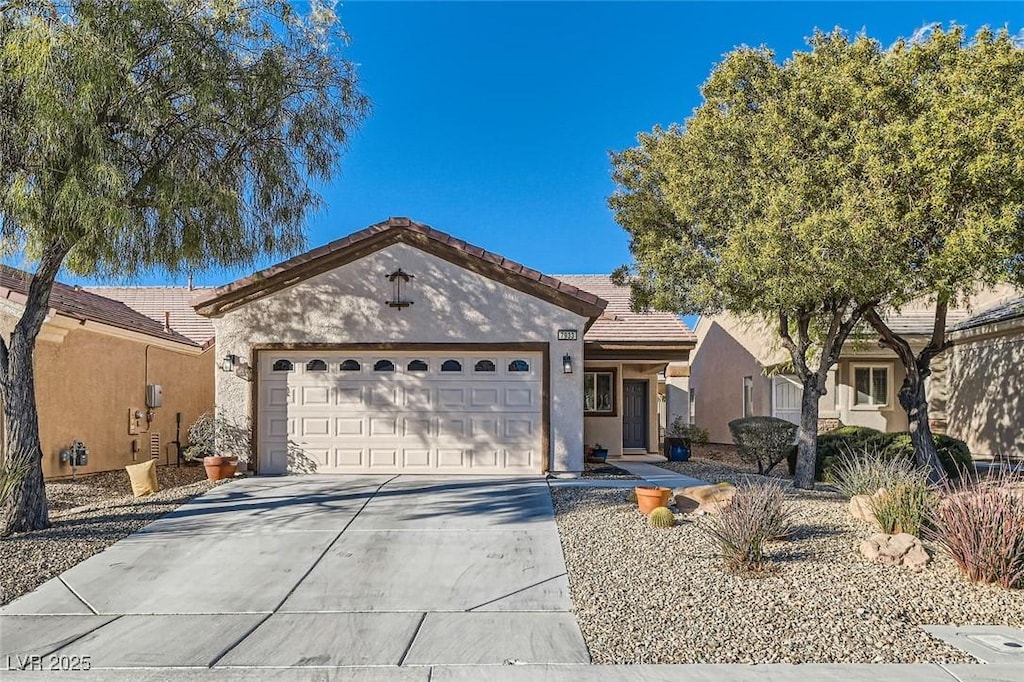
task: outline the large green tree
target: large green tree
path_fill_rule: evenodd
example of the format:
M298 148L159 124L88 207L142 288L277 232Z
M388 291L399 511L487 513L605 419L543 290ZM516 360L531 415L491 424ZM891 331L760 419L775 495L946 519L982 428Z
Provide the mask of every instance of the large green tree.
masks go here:
M877 246L889 228L884 217L864 210L871 169L860 138L873 136L891 114L874 103L889 101L883 48L863 36L851 41L838 31L811 37L808 49L779 64L769 49L740 48L725 56L702 88L703 102L685 123L639 136L639 146L613 155L614 179L620 187L609 201L618 221L630 234L634 265L619 274L633 282L634 305L688 313L713 313L721 310L769 321L778 331L780 344L788 350L803 388L796 485L813 486L819 400L827 391L826 380L851 332L890 289L889 274L896 266L891 255Z
M951 345L946 335L949 306L966 303L978 287L1004 281L1024 281L1024 51L1006 31L982 30L969 40L961 27L936 28L912 41L900 41L887 52L885 65L892 73L893 92L901 106L866 149L873 160L869 210L889 217L894 229L887 234L886 250L897 255L897 263L886 298L890 310L922 297L932 302L932 331L926 344L916 344L887 323L884 309L870 309L864 316L879 335L881 345L894 351L907 373L897 397L906 411L918 463L928 467L934 481L943 476L931 432L925 387L933 359Z
M343 145L368 108L351 63L341 54L347 39L332 6L316 1L295 6L284 0L66 0L12 0L0 9L0 238L4 254L23 254L37 263L20 319L8 338L0 340L0 389L7 426L7 469L28 472L10 492L0 519L0 534L48 526L33 376L33 352L55 278L63 266L78 274L125 277L154 268L174 272L250 262L259 255L291 252L303 245L305 218L320 202L312 184L327 181L335 173Z

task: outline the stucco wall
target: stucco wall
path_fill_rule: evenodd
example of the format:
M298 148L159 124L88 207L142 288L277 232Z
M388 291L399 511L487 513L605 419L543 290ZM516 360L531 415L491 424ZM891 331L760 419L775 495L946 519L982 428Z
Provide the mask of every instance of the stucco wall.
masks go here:
M642 380L647 381L648 414L647 437L648 443L647 452L658 452L659 441L658 390L657 373L645 368L648 366L612 361L591 361L586 364L585 371L599 371L603 369L614 369L616 374L615 388L616 413L612 416L584 415L584 438L586 444L592 446L598 444L608 449L610 457L617 457L623 455L623 433L622 424L623 402L623 380Z
M175 437L175 412L182 412L182 440L187 442L187 429L202 412L213 409L213 351L197 355L176 352L135 341L89 330L88 326L71 330L59 343L43 340L37 343L34 360L44 477L71 476L71 468L60 463L58 454L74 440L82 440L89 449L89 463L75 472L79 474L118 469L132 463L144 461L150 457L150 433L159 433L161 442L160 463L174 463L175 453L169 444ZM163 385L164 406L153 411L154 419L149 426L143 417L139 435L128 434L128 415L131 407L145 411L145 388L147 383ZM131 443L138 440L139 452L133 456ZM12 320L6 315L5 333Z
M897 394L906 376L905 370L892 351L880 351L870 355L864 355L841 360L836 369L836 376L838 380L838 411L834 401L828 407L834 410L844 425L863 426L889 432L907 431L908 421L906 413L898 401ZM854 370L857 365L886 366L889 370L889 402L885 407L854 406Z
M251 363L254 345L278 343L346 344L351 343L481 343L548 342L550 346L550 435L554 472L581 472L583 453L582 384L584 317L467 270L406 244L394 244L363 258L247 304L213 319L217 341L217 358L232 353ZM217 406L237 416L251 415L251 384L237 373L217 372ZM399 311L384 304L393 292L385 276L400 267L414 278L403 296L415 304ZM579 341L557 341L557 329L579 329ZM567 353L573 357L576 369L571 375L561 372L561 357Z
M984 328L973 335L960 335L952 351L948 375L950 383L946 408L948 434L966 442L974 456L991 457L1005 455L1024 456L1024 320L993 335L987 335Z

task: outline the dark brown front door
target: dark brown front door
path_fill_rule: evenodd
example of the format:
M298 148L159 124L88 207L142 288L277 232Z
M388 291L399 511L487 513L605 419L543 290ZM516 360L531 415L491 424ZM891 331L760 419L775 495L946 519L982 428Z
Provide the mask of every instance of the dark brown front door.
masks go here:
M622 414L623 448L647 448L647 390L648 382L644 380L623 380L623 410Z

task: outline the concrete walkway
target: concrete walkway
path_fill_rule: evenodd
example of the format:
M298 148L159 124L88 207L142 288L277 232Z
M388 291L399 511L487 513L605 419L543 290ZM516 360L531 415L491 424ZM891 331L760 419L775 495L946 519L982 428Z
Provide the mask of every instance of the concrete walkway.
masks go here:
M345 666L501 665L505 663L586 664L590 657L571 608L566 572L548 488L544 479L435 479L426 477L308 476L245 479L217 488L77 566L0 611L0 651L8 667L30 667L51 657L88 656L91 669L158 669L181 668L327 668Z
M608 464L626 471L644 480L626 479L577 478L573 479L550 479L549 484L553 487L586 487L609 488L632 488L638 485L662 486L672 488L705 485L705 481L683 475L673 471L648 463L624 458L608 459Z

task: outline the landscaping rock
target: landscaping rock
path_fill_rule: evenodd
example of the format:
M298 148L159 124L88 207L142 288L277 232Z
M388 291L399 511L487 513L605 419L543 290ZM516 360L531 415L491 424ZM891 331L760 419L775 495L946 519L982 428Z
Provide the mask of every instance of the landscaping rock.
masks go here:
M732 500L736 493L736 487L725 483L695 486L683 488L678 488L673 491L676 507L682 513L718 513L723 509L731 504Z
M930 559L920 540L911 534L903 533L892 535L881 533L876 533L860 544L860 553L867 559L885 565L904 566L916 572L921 570L926 566Z
M878 523L874 514L872 507L873 502L879 499L887 493L886 488L881 488L872 495L855 495L850 499L849 510L853 517L877 527Z

